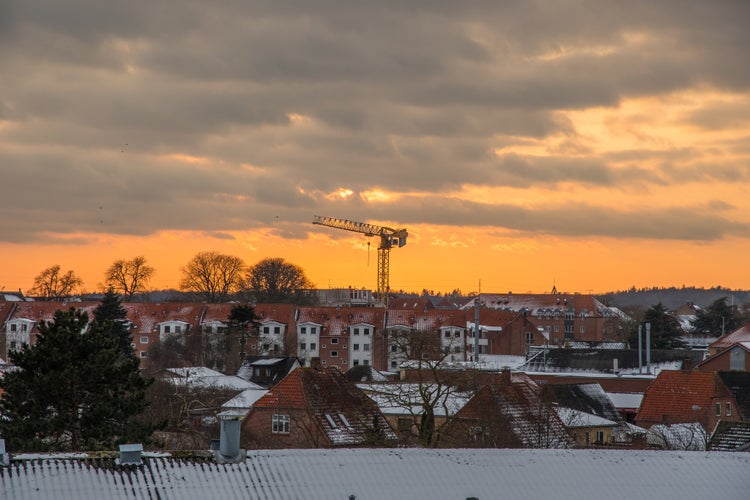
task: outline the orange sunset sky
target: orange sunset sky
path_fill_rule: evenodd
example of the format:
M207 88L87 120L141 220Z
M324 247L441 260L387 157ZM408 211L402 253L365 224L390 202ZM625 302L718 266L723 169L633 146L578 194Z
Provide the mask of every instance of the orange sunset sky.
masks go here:
M100 290L104 271L113 261L143 255L156 269L151 288L177 288L181 267L199 251L216 250L241 257L250 265L265 257L281 257L303 267L317 287L376 287L377 240L311 224L314 213L409 230L408 244L391 252L391 289L452 291L516 292L602 292L636 287L679 286L750 288L750 269L743 260L750 250L750 1L738 1L412 2L213 1L56 2L51 0L0 4L0 290L27 290L41 269L57 264L82 276L85 291Z

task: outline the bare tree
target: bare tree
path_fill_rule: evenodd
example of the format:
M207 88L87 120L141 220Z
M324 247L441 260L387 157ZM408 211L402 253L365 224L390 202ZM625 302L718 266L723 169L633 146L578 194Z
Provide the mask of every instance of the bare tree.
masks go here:
M132 300L133 295L137 293L146 291L148 282L155 272L155 269L147 264L144 256L138 256L130 260L117 260L109 267L105 273L105 283L107 287L126 296L128 300Z
M242 259L215 251L199 252L182 270L182 278L179 285L182 290L194 292L208 302L223 302L227 300L227 296L239 289L246 266Z
M413 377L409 382L384 385L382 393L377 396L388 405L401 408L409 414L419 445L426 447L438 446L442 432L437 423L438 416L444 424L450 421L460 405L470 398L476 388L476 375L474 371L464 369L450 369L450 359L455 347L460 346L461 342L459 337L450 336L445 342L441 342L440 331L424 331L411 329L391 331L389 338L389 350L392 356L407 360L405 364Z
M304 271L300 266L287 262L281 258L268 258L258 262L249 269L246 276L246 286L258 302L287 302L301 298L303 291L312 287L313 285L306 276Z
M83 283L82 279L71 270L62 274L60 265L55 265L44 270L34 278L34 286L27 292L30 295L42 297L48 300L58 300L69 296L75 292Z

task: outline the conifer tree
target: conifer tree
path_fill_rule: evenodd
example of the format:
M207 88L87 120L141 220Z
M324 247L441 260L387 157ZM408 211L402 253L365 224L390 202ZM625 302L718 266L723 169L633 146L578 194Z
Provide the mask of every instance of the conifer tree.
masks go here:
M723 297L715 301L710 305L704 309L698 310L692 324L695 333L707 335L719 336L730 333L739 328L743 325L744 320L735 307L727 303L727 298Z
M145 391L152 381L140 377L138 359L123 355L117 345L117 340L95 321L87 330L88 314L72 308L68 311L57 311L52 322L42 323L36 344L32 347L26 346L10 355L10 360L17 369L7 372L0 382L0 387L5 391L0 402L0 432L11 448L18 451L74 451L112 449L120 442L144 442L152 432L150 426L139 421L138 416L146 406Z
M117 294L110 288L105 294L100 304L94 310L94 321L117 339L118 345L122 353L129 356L136 356L132 344L132 336L126 324L127 315L127 311L123 306Z

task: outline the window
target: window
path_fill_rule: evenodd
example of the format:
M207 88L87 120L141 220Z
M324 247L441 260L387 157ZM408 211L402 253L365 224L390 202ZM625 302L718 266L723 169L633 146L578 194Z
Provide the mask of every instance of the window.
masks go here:
M311 327L310 330L310 334L316 334L316 327Z
M301 344L300 342L300 350L302 350L302 351L306 350L306 343L302 342Z
M324 415L329 424L332 429L338 429L338 424L336 423L331 415L326 413Z
M360 334L359 329L360 328L354 328L353 331L353 335L358 335Z
M359 344L353 344L353 350L355 351L359 351Z
M369 351L370 349L370 344L363 344L363 351Z
M310 350L312 351L316 350L317 346L316 343L310 343Z
M22 332L26 332L27 330L28 325L26 324L22 324L21 326L21 330Z
M603 444L604 442L604 431L599 430L597 431L596 432L596 443L599 444Z
M585 333L585 327L582 323L580 326L580 333Z
M302 334L306 334L307 332L307 328L305 327L301 327L300 329L300 333Z
M342 359L341 363L342 365L346 365L347 364L347 360L346 359Z
M15 324L11 324L10 327L10 331L13 332L17 331L17 325Z
M460 353L461 351L461 347L459 346L454 346L454 353Z
M721 403L715 403L716 412L716 416L721 416Z
M413 419L405 417L398 417L397 423L397 427L398 431L402 432L409 431L411 428L413 424Z
M266 326L264 327L263 328L263 333L267 334L270 333L270 327Z
M731 411L731 402L726 402L726 415L727 417L731 416L732 412Z
M370 333L370 329L368 328L364 328L363 330L363 334L365 335L369 335Z
M395 353L398 352L398 346L394 344L395 345L391 345L391 352Z
M559 325L554 325L554 330L555 332L559 332Z
M272 433L277 434L290 434L290 415L274 414L272 417Z
M390 365L392 369L394 369L398 367L397 362L395 361L391 361Z
M174 328L175 333L181 333L181 326L177 325L175 325L175 330Z
M533 344L534 342L534 332L526 332L525 335L526 340L526 344Z
M18 342L16 341L10 341L9 349L12 351L13 351L17 350L18 346Z
M446 338L450 338L451 336L451 332L449 331L445 331L444 333L444 337Z
M343 423L346 428L350 430L352 430L352 427L348 420L343 413L338 413L338 415L340 419Z
M362 362L364 366L369 366L369 361L368 359L364 359Z
M338 352L336 350L332 350L330 353L330 356L333 357L338 357Z
M140 343L142 344L146 344L150 341L149 340L148 336L140 336Z
M456 338L460 338L461 336L461 332L459 331L455 331L454 333L454 337Z
M164 333L169 333L171 332L171 328L170 325L165 325L164 328Z
M330 344L338 344L338 339L336 338L331 338L330 342L332 343Z
M280 334L280 328L279 326L275 326L274 329L274 333L276 334Z
M358 366L359 364L359 360L355 359L354 361L353 359L353 366Z
M140 353L140 357L142 358L146 358L148 356L148 352L146 351L141 351Z

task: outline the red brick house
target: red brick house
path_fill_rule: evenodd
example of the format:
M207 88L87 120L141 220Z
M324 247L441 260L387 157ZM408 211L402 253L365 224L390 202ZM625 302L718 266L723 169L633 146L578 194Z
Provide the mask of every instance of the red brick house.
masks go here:
M351 382L336 368L303 367L293 371L256 402L242 424L241 441L243 448L317 448L365 446L373 447L394 444L397 437L376 404Z
M750 342L750 325L746 325L720 338L708 346L708 352L709 356L713 356L722 351L740 342Z
M740 408L731 390L724 382L718 372L693 370L662 370L647 389L636 417L636 424L647 429L656 424L699 423L707 432L711 432L719 421L741 421Z
M720 351L706 359L697 366L697 369L708 371L741 371L750 372L750 341L738 342Z
M539 388L533 382L513 380L509 371L504 373L500 380L482 387L475 395L441 430L442 439L441 445L445 447L498 448L566 448L574 446L562 421L552 406L541 398Z

